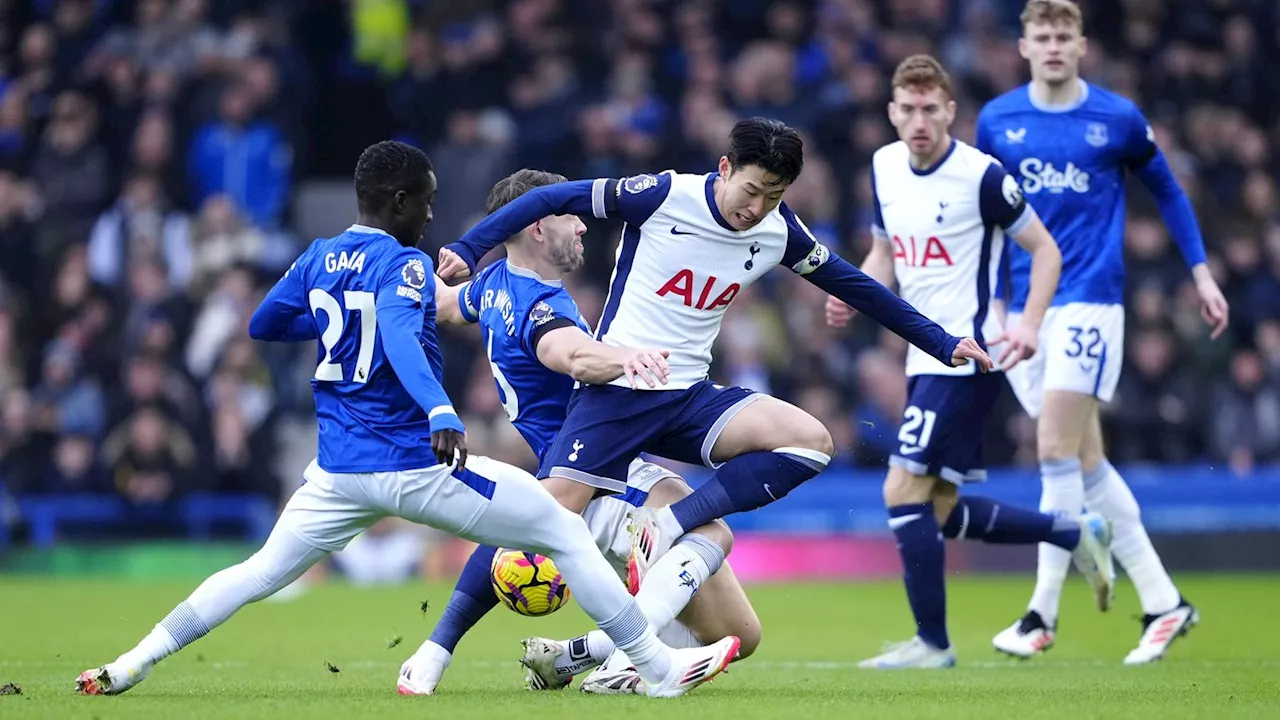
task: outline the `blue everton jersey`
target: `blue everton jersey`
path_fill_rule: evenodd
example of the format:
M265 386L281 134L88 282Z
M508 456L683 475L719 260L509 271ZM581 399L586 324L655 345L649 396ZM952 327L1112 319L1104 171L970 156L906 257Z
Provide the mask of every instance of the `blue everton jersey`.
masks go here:
M319 431L317 463L328 472L379 472L429 467L438 464L430 445L431 418L441 414L457 420L440 386L442 363L435 326L433 263L421 250L401 246L392 236L373 228L354 226L335 238L314 241L270 292L253 320L262 329L273 321L287 323L292 313L297 335L290 337L251 326L251 334L267 340L318 338L316 367L312 381ZM407 347L410 361L403 368L422 366L421 377L406 371L399 377L387 354ZM408 388L424 387L417 400Z
M482 338L506 414L541 461L563 425L574 379L545 367L537 357L537 345L543 334L558 327L576 326L589 334L590 329L572 298L558 280L544 280L532 271L511 265L504 259L489 266L459 290L459 305L465 318L480 325Z
M1033 101L1026 85L990 101L978 115L975 146L996 158L1019 180L1025 196L1059 244L1063 258L1061 280L1053 305L1081 302L1105 304L1122 304L1124 283L1125 171L1143 169L1158 153L1152 130L1140 110L1131 101L1081 80L1081 100L1072 107L1042 108ZM1013 242L1006 242L1008 273L1002 278L1012 311L1022 309L1030 285L1031 257Z

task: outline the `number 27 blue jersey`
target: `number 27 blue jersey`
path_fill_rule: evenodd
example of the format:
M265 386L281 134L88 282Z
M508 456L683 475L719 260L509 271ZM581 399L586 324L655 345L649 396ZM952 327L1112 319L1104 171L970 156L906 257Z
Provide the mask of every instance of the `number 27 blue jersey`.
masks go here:
M440 385L442 362L435 325L434 284L432 261L419 249L401 246L393 237L377 229L355 225L337 237L314 241L270 291L251 324L251 334L264 339L291 340L318 339L316 367L312 381L319 429L318 465L333 473L379 472L422 468L437 465L430 441L432 418L443 426L461 426ZM387 356L391 345L426 354L403 367L421 367L421 377L400 377ZM421 388L417 400L407 387Z

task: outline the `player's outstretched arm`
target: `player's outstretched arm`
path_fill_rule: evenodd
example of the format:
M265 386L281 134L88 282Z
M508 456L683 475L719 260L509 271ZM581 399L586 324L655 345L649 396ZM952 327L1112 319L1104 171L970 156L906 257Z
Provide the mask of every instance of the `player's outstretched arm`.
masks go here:
M890 243L887 237L878 236L873 239L872 246L859 269L870 278L891 289L895 282L894 259ZM845 327L856 313L852 307L834 296L829 296L826 303L825 312L828 325L835 327Z
M435 281L435 301L436 321L437 325L447 325L454 326L472 324L476 320L469 319L462 309L463 295L466 291L466 286L459 287L450 287L441 279L437 277Z
M1044 317L1056 293L1061 272L1062 256L1057 243L1037 215L1029 211L1029 218L1011 237L1032 256L1032 266L1029 292L1019 324L1014 327L1007 327L1001 335L989 342L992 347L1004 345L997 362L1005 371L1023 360L1032 357L1037 352L1040 328ZM1003 321L1003 308L996 310Z
M590 214L593 210L593 179L558 183L533 189L488 215L468 231L456 242L445 247L465 262L468 269L473 272L478 261L491 250L529 225L546 216L562 214ZM447 280L455 279L454 268L441 266L441 277Z
M280 342L298 342L318 339L318 330L307 306L296 261L267 294L250 319L249 334L253 339Z
M815 269L803 274L805 279L891 330L930 355L949 365L962 366L972 358L984 372L994 367L992 361L972 339L954 337L884 286L869 277L841 258L832 254Z
M381 286L375 302L378 332L384 353L404 389L428 415L437 460L443 464L452 464L457 453L459 469L464 468L466 459L465 429L440 381L432 371L421 345L421 336L425 318L435 318L434 302L424 303L423 298L434 298L434 276L431 272L429 259L417 251L406 251L403 269L399 263Z
M670 353L664 349L636 349L610 346L595 340L575 325L566 325L547 331L537 340L536 351L539 362L550 369L568 375L581 382L594 385L603 385L625 375L634 389L638 389L638 380L642 380L651 388L666 384L669 370L666 360Z
M1211 337L1216 339L1227 329L1229 322L1229 306L1208 267L1203 238L1190 201L1174 175L1164 155L1155 143L1153 131L1142 115L1135 110L1133 120L1134 128L1127 140L1130 167L1152 194L1174 241L1191 271L1201 300L1201 315L1212 327Z

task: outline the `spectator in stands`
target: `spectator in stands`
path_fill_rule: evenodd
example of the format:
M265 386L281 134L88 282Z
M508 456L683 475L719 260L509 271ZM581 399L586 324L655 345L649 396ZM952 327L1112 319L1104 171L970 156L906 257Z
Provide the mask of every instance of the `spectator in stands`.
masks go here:
M213 195L226 193L257 226L274 229L281 222L291 187L292 152L278 127L269 120L256 118L257 108L252 90L242 82L237 81L223 91L219 103L218 118L203 125L197 132L190 149L188 168L193 189L192 200L200 205Z
M448 182L442 182L433 206L434 218L429 229L430 237L445 244L458 238L485 213L485 203L490 187L511 172L513 159L509 148L512 131L510 118L496 110L486 114L463 110L449 117L447 137L430 152L438 177L450 178Z
M34 432L32 420L32 407L29 394L23 389L7 391L0 406L0 471L8 490L14 493L38 491L44 481L41 472L46 465L48 441L46 436L41 436Z
M97 436L104 430L106 419L105 399L98 382L82 373L80 352L68 341L60 339L50 344L45 352L41 380L32 393L32 426L36 431L50 434L73 433Z
M37 184L44 211L37 228L37 253L46 260L60 256L65 249L84 241L100 213L108 204L112 188L112 174L107 153L94 139L98 116L97 108L86 95L76 91L63 91L54 100L51 117L33 162L32 175Z
M1247 474L1258 464L1280 461L1280 390L1268 383L1263 361L1255 350L1247 349L1237 352L1231 361L1229 378L1220 381L1214 393L1211 437L1215 457L1228 462L1232 470L1241 475Z
M1200 455L1198 439L1201 429L1197 387L1176 353L1175 338L1159 325L1141 330L1133 337L1125 354L1128 363L1122 374L1117 394L1120 398L1110 413L1123 432L1117 434L1108 449L1109 456L1121 463L1152 461L1166 463L1188 463Z
M114 386L109 398L109 425L113 428L142 407L156 407L178 422L191 434L196 434L205 421L204 409L200 403L200 397L182 372L167 364L164 357L156 353L143 351L124 361L120 384Z
M196 449L191 437L159 409L151 405L140 408L110 432L102 446L103 461L111 471L116 491L132 504L144 506L160 505L174 499L184 491L191 488L194 480Z
M68 493L103 493L112 491L111 478L97 461L95 438L81 433L71 433L60 436L53 449L51 460L43 470L38 492L49 494Z
M124 280L125 268L142 259L157 259L167 267L169 284L176 288L185 287L192 275L192 255L190 222L185 214L170 210L158 177L149 174L137 173L128 178L116 204L98 218L89 237L88 246L88 262L91 276L96 283L110 287L118 287Z

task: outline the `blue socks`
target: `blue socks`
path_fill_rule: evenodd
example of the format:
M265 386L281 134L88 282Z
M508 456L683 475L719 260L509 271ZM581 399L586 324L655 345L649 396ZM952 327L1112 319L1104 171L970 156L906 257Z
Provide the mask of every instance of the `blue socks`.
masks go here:
M1064 518L1001 503L982 497L961 497L942 528L943 535L948 538L980 540L992 544L1034 544L1042 542L1051 544L1068 551L1074 550L1080 539L1079 527L1074 519Z
M713 477L688 496L672 504L670 508L675 519L686 532L728 515L757 509L780 499L804 482L820 473L831 460L828 456L810 451L803 453L780 450L769 452L751 452L732 458L722 466Z
M933 502L888 507L889 524L897 539L904 570L904 581L910 606L917 625L917 634L926 642L937 649L947 649L950 645L946 627L946 597L944 572L945 546L934 513Z
M452 654L460 640L481 618L499 602L491 581L491 565L497 549L491 546L479 546L469 558L455 586L455 590L429 639Z

